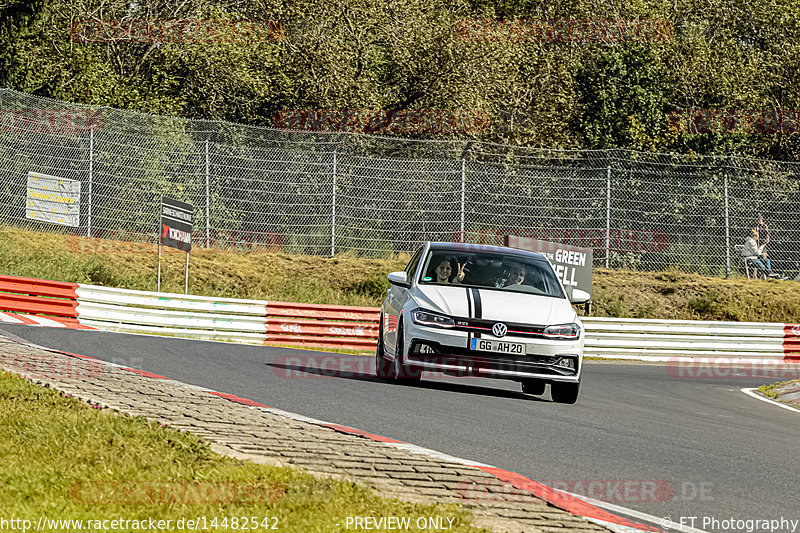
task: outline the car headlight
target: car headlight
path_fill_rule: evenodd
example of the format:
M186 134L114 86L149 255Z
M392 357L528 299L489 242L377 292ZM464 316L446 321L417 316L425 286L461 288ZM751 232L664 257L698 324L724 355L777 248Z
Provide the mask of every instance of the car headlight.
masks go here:
M557 339L578 339L580 334L580 326L575 323L570 323L568 324L554 325L546 327L543 332L543 335L548 338Z
M447 328L451 328L455 326L454 320L449 316L420 309L416 309L411 312L412 321L416 324L433 327Z

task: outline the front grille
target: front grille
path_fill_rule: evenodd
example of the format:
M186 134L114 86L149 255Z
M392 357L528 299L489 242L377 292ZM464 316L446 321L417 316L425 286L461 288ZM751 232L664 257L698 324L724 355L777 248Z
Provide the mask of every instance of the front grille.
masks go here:
M430 363L437 365L445 365L463 368L465 374L478 374L477 370L492 371L505 371L543 374L557 376L575 375L576 370L554 366L556 361L562 356L553 356L530 354L499 354L488 352L479 352L462 348L449 348L443 349L440 345L433 343L413 341L408 356L410 362ZM423 346L426 346L435 353L425 353Z
M491 320L468 318L455 318L455 330L465 331L469 332L491 334L493 325L499 322L504 323L508 329L507 335L512 336L542 338L545 326L504 322L495 320Z

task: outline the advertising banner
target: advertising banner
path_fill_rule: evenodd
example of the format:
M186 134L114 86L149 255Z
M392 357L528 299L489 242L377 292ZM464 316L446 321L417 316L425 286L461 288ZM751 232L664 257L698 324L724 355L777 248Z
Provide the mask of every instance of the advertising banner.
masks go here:
M191 204L186 203L162 196L161 227L159 242L161 245L175 248L188 253L191 249L191 240L193 208Z
M80 216L80 200L81 182L33 172L29 172L27 178L26 211L26 218L46 222L75 227L79 226Z
M579 247L535 239L510 235L505 235L505 245L509 247L542 253L547 256L553 265L558 277L570 297L573 289L577 288L592 295L592 267L593 253L591 249Z

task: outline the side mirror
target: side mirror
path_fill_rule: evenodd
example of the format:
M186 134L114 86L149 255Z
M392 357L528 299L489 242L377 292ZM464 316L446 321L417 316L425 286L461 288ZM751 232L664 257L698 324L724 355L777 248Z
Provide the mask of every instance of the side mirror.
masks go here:
M396 272L392 272L387 275L387 279L391 284L403 286L409 286L407 279L407 273L404 271L400 271Z
M569 301L573 304L579 304L587 302L591 299L591 295L585 291L576 288L572 290L572 294Z

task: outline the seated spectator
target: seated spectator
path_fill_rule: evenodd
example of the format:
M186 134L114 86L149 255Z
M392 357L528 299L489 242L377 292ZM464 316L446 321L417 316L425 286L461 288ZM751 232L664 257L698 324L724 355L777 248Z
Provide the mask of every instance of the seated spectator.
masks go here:
M742 251L742 255L745 259L746 268L753 267L763 272L770 277L779 277L779 275L773 272L771 268L771 262L765 250L767 242L763 244L759 245L759 233L756 227L751 229L751 233L746 240Z

